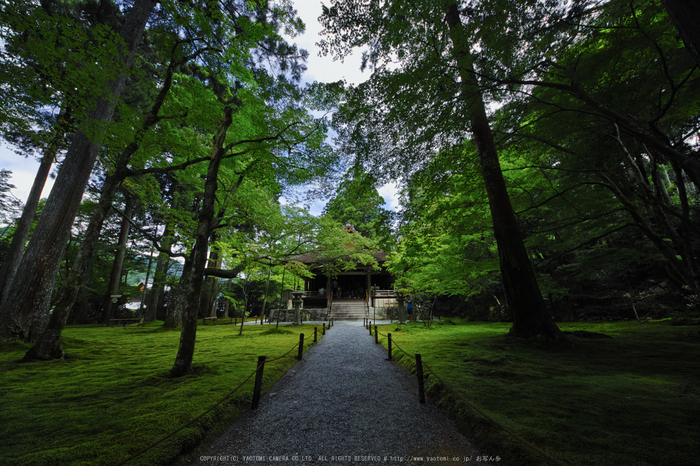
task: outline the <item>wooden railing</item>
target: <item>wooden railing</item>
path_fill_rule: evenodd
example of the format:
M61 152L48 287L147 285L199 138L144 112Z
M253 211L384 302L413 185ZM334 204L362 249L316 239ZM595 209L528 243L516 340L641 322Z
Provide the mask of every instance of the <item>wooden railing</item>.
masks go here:
M375 289L374 288L372 297L377 298L393 298L397 297L397 294L395 290L383 290Z
M315 291L304 291L303 297L327 297L327 294L325 290L323 294L322 294L317 290L313 290Z

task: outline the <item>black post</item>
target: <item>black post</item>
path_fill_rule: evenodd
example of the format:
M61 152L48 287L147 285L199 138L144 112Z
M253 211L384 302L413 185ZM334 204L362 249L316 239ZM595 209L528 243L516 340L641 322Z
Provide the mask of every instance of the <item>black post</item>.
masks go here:
M264 364L267 356L259 356L257 366L256 377L255 377L253 398L252 403L251 409L255 410L258 406L260 398L260 394L262 385Z
M323 324L322 331L322 335L324 335L325 337L326 326L324 322Z
M304 334L302 333L300 333L299 346L298 356L297 358L298 360L302 360L303 352L304 338Z
M391 333L388 333L388 356L387 360L393 360L392 357L392 340Z
M369 330L369 334L371 337L372 333L372 328L371 321L370 321L368 326Z
M314 327L314 343L317 343L317 327Z
M423 404L425 403L424 379L421 356L420 353L415 355L416 361L416 367L418 380L419 390L419 402Z
M375 344L378 344L378 332L376 324L374 327L375 337Z

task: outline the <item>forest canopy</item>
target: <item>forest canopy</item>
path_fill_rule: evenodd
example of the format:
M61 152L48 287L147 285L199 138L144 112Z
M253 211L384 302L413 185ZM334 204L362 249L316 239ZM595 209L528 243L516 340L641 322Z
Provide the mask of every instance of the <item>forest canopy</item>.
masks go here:
M440 297L447 312L475 318L511 320L513 336L563 338L554 322L630 309L656 315L669 309L694 314L700 293L698 199L699 74L695 40L683 20L699 12L691 9L678 19L675 1L641 0L330 1L322 6L320 50L338 60L359 52L369 79L360 84L300 82L309 55L292 41L305 27L290 2L50 1L38 3L13 0L0 6L0 134L23 155L42 159L34 187L24 209L7 197L7 173L2 171L2 245L0 337L37 343L29 357L61 358L60 333L68 322L110 322L131 294L136 281L146 284L139 312L146 320L163 319L165 327L181 327L183 340L171 375L182 375L190 369L198 318L221 312L222 302L241 313L262 313L311 272L287 259L320 248L346 247L343 226L350 224L359 235L352 254L371 257L370 250L384 249L396 286L434 302ZM320 218L284 202L291 191L326 194L326 206ZM400 183L401 208L396 213L387 209L378 189L387 182ZM38 196L53 165L57 173L53 193L43 202Z

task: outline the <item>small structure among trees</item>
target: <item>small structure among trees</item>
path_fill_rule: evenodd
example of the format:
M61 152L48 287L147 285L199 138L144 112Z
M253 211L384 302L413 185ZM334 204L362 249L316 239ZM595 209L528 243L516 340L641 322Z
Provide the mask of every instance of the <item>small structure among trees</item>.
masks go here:
M308 267L313 276L304 278L304 288L305 294L303 298L305 309L325 309L333 318L349 320L360 319L372 310L384 316L386 309L397 306L393 289L395 278L384 265L387 261L386 253L380 249L370 255L373 260L365 263L350 256L330 255L322 251L313 251L293 257L290 261L301 263ZM354 227L347 225L344 230L350 234L355 234Z

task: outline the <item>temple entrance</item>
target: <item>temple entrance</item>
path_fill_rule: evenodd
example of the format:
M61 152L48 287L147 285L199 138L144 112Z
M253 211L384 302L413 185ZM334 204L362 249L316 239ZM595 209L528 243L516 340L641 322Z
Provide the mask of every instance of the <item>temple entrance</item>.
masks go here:
M334 301L341 300L366 300L367 284L367 274L352 274L350 275L340 275L336 278L331 280L331 284L333 291Z
M305 291L317 292L327 296L330 289L334 291L334 299L366 299L368 290L368 287L374 286L382 290L391 290L393 282L391 275L377 274L368 275L362 272L352 272L345 274L341 274L329 281L328 277L322 274L318 274L313 278L307 279L305 285Z
M393 290L394 277L381 265L386 261L385 254L379 250L374 256L381 268L376 271L371 267L358 264L354 270L343 271L334 277L329 277L323 261L317 262L313 252L298 256L292 260L308 265L314 276L304 279L304 286L303 307L312 311L326 309L333 313L334 318L355 319L361 319L372 308L377 308L386 309L395 305L395 294ZM378 309L374 309L373 313L383 312Z

